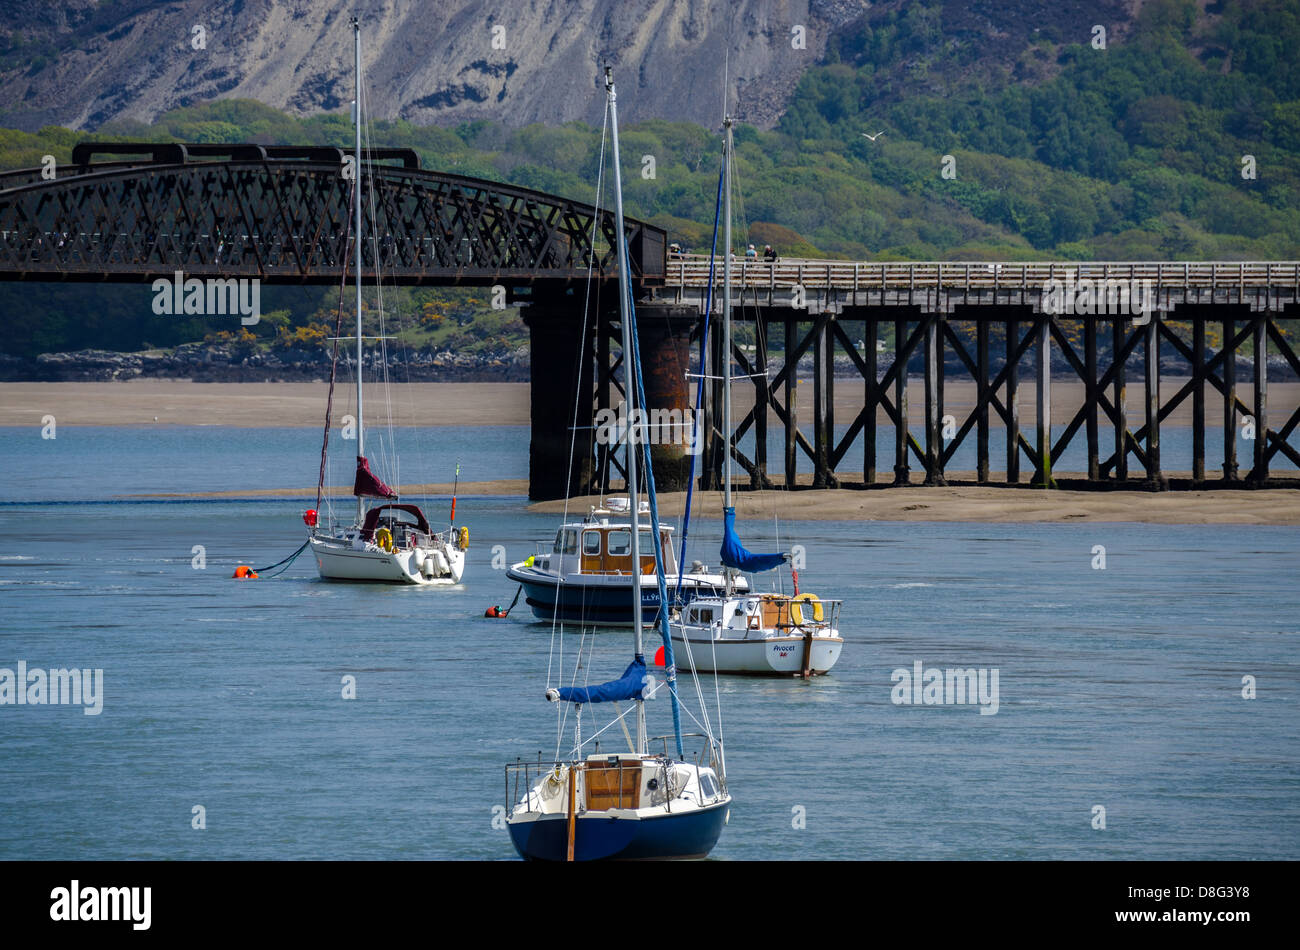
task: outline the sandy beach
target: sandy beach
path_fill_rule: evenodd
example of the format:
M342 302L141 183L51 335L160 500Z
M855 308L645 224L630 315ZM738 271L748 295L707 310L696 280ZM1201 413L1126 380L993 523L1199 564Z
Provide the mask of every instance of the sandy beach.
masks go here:
M497 479L489 480L415 484L406 484L399 486L400 493L405 496L437 495L450 496L455 492L458 496L526 496L528 492L528 483L526 479ZM128 495L124 497L135 499L223 499L261 499L314 497L315 486L298 488L279 488L157 494ZM337 500L352 498L350 485L326 487L325 494Z
M320 383L197 383L184 380L136 379L114 382L0 383L0 426L39 425L44 415L54 415L60 425L205 425L247 427L320 426L323 420L326 386ZM528 425L530 421L529 383L491 383L393 383L391 400L394 425ZM1052 419L1055 424L1068 424L1083 401L1083 383L1059 379L1052 386ZM835 419L838 425L852 423L863 402L863 380L837 379L835 387ZM1285 419L1300 403L1300 382L1269 382L1270 418ZM963 419L975 404L975 386L970 381L946 382L944 412ZM912 378L908 383L909 415L914 424L923 418L924 381ZM1020 423L1023 428L1036 423L1033 381L1020 388ZM801 421L812 424L812 381L800 380L796 404ZM1130 416L1139 426L1145 391L1140 383L1130 382L1126 390ZM753 407L753 387L740 385L735 388L734 410L739 420ZM1192 401L1188 397L1162 424L1167 426L1190 425ZM1222 398L1207 398L1207 426L1222 425ZM336 419L353 399L351 388L343 384L336 391ZM377 394L368 399L367 417L388 411ZM1170 377L1161 381L1162 394L1175 393L1186 380ZM769 412L770 427L779 425L775 415ZM881 424L888 421L883 410L876 415ZM1001 424L995 413L991 424Z
M737 508L744 517L769 518L779 511L783 519L1015 522L1125 521L1155 523L1300 525L1300 489L1172 491L1045 491L1029 488L966 484L953 486L737 493ZM323 416L324 386L305 383L196 383L185 381L148 379L105 383L0 383L0 426L39 426L44 415L54 415L61 426L193 425L247 427L319 427ZM528 383L414 383L393 386L392 407L396 425L529 425ZM527 496L527 482L521 478L460 482L460 495ZM151 497L298 497L315 493L311 486L287 486ZM1082 399L1082 385L1063 381L1053 386L1053 421L1067 423ZM1270 384L1269 411L1284 419L1300 400L1300 383ZM846 423L854 417L863 393L852 381L836 381L837 422ZM960 417L974 402L974 386L968 382L948 382L945 409ZM1033 425L1033 388L1022 388L1021 425ZM452 484L404 485L405 493L451 494ZM665 517L681 512L683 493L661 495ZM720 510L720 499L705 493L695 510L710 517ZM800 415L810 422L811 385L800 386ZM1221 425L1221 399L1209 399L1207 425ZM909 381L914 416L919 415L923 389L919 380ZM1141 386L1129 385L1129 411L1136 413L1141 405ZM1164 425L1187 424L1190 399ZM593 498L569 501L570 513L584 513ZM532 504L534 511L561 512L564 502ZM950 480L974 482L973 473L949 472ZM737 410L744 412L743 386L736 399ZM346 404L350 395L345 388L335 396ZM1163 384L1177 388L1179 381L1170 379ZM861 477L843 472L846 482Z
M733 495L739 518L769 522L778 514L781 520L841 521L1010 522L1131 522L1157 524L1209 524L1300 525L1300 489L1178 491L1174 492L1041 490L1025 486L1019 487L963 485L946 487L905 487L862 490L800 490L792 492L738 492ZM692 506L697 517L718 518L722 507L720 492L696 493ZM685 492L663 493L659 497L661 517L679 517L684 504ZM582 516L600 499L593 496L568 500L569 516ZM531 504L530 510L559 514L566 510L564 500Z
M160 425L194 425L247 427L320 427L323 423L327 391L324 383L196 383L185 380L136 379L118 382L0 383L0 426L40 425L43 415L54 415L59 425L121 426ZM391 402L395 426L485 425L529 425L529 399L527 383L394 383ZM378 389L373 393L367 385L366 420L386 420L387 407ZM354 398L351 386L339 385L335 395L335 419L340 418Z

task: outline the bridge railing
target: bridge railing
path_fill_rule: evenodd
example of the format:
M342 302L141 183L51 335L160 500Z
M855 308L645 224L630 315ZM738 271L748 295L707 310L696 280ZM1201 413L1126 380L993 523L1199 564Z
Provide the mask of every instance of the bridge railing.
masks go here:
M1300 262L863 262L790 258L769 261L734 256L732 263L733 286L739 289L787 289L797 286L853 291L880 290L1040 290L1049 280L1147 282L1153 287L1170 286L1202 289L1286 287L1300 290ZM666 270L666 284L684 287L707 287L711 261L707 255L678 255L669 253ZM715 258L715 283L722 283L724 260Z

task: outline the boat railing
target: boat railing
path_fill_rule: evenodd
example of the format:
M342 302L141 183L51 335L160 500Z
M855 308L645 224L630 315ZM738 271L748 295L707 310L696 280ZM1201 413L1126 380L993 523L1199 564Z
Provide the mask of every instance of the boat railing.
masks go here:
M838 629L839 617L843 602L839 600L819 600L823 608L823 620L819 621L814 620L809 621L806 612L803 626L808 627Z
M693 764L697 767L704 765L714 769L716 773L721 774L716 740L702 743L695 757ZM649 743L662 742L662 755L669 758L668 740L676 738L672 734L650 737ZM695 738L710 740L709 736L703 733L682 733L682 739Z
M515 806L526 802L528 812L532 810L532 792L534 781L540 778L544 772L550 772L561 766L570 766L576 763L544 762L539 751L537 761L518 759L514 762L505 764L505 800L507 815ZM527 797L521 798L520 783L522 778L522 795Z
M802 616L801 622L796 624L792 622L778 623L776 627L796 631L837 629L839 616L843 601L834 599L820 599L816 601L802 602L801 612ZM811 605L815 603L821 606L823 616L821 620L816 619Z

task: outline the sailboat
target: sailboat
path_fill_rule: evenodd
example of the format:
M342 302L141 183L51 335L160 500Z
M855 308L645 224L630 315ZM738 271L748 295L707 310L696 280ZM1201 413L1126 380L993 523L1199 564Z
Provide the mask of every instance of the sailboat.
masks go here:
M352 494L357 498L354 522L322 524L319 513L323 495L339 336L335 338L335 357L331 371L316 506L302 515L309 532L308 540L322 579L428 585L455 585L462 580L468 543L468 528L455 526L455 500L453 496L450 527L436 532L419 506L401 502L398 493L372 472L365 451L363 366L364 344L361 291L362 251L361 49L359 20L353 17L356 87L355 118L355 175L353 187L356 308L356 466ZM366 498L380 498L386 503L367 508Z
M837 631L841 602L798 591L797 573L792 572L793 593L751 593L749 585L739 588L737 571L761 572L781 568L788 559L783 553L755 554L745 549L735 529L736 514L732 498L732 453L728 444L724 451L724 537L720 551L725 590L721 595L700 597L678 607L670 627L672 640L683 647L696 670L719 673L797 675L807 676L829 672L838 659L844 642ZM723 188L725 193L722 371L723 375L724 433L731 433L731 203L732 119L724 118Z
M619 678L596 686L547 687L546 700L577 706L571 754L548 764L518 761L506 766L507 824L514 847L524 859L560 861L572 860L703 857L714 847L728 818L732 799L726 786L722 743L706 725L707 747L693 763L683 753L679 706L666 611L658 610L658 627L667 659L666 682L660 683L648 672L643 649L642 599L638 591L629 590L634 643L632 660ZM645 406L624 229L615 86L608 66L605 77L612 141L620 296L620 316L627 395L631 402ZM630 702L635 706L635 740L624 719L633 710L619 711L614 723L621 725L630 749L620 753L583 752L604 729L582 740L582 706L592 704ZM673 717L673 735L662 736L663 750L653 754L648 747L645 702L667 686ZM625 437L629 507L640 512L637 440ZM662 535L651 531L654 575L660 603L668 602ZM650 524L659 524L651 459L643 450ZM631 531L628 541L633 564L640 564L641 531Z

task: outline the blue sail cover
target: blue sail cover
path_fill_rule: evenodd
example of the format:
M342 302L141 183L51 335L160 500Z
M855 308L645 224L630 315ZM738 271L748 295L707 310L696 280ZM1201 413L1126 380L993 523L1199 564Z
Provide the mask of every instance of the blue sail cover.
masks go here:
M639 698L646 685L646 664L643 656L636 656L619 679L589 687L563 687L558 690L560 700L580 704L619 701Z
M751 553L744 548L735 531L735 521L736 515L734 507L727 507L724 513L724 537L720 551L722 565L744 571L754 572L771 570L784 563L785 557L783 553L760 554Z

